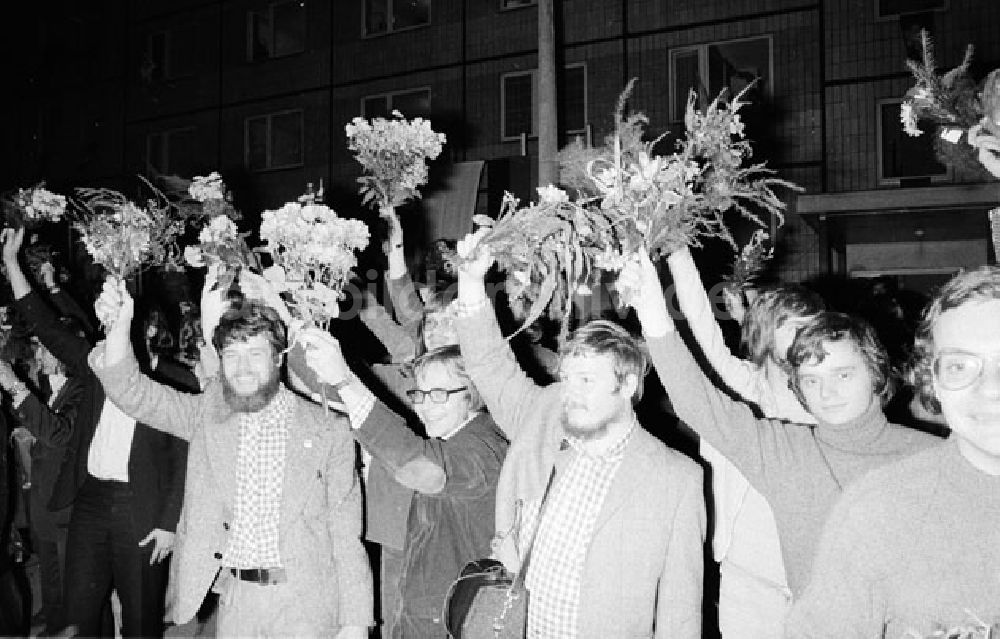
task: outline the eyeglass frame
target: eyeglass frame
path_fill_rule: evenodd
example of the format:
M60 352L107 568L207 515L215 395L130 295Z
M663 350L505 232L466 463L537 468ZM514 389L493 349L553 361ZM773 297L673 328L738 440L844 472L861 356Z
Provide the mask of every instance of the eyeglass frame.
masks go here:
M972 386L982 379L987 367L987 360L996 360L993 362L1000 371L1000 354L995 354L991 356L984 356L980 354L960 349L946 349L935 354L931 364L931 371L935 380L944 390L953 391L958 391L966 389ZM950 386L945 383L939 371L939 366L942 356L951 355L955 354L969 356L971 360L977 363L978 369L968 382L957 386Z
M414 405L422 405L428 397L433 404L445 404L453 394L468 390L468 386L464 386L452 389L434 388L425 390L417 388L405 390L407 396ZM442 398L440 400L434 398L434 393L438 393L437 396ZM443 397L439 393L446 393ZM418 401L417 397L421 398Z

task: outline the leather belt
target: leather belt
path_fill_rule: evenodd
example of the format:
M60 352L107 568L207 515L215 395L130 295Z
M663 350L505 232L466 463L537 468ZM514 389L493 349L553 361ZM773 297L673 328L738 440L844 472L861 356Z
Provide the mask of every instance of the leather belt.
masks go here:
M230 568L231 574L238 579L263 585L273 585L287 581L285 569L281 568L260 568L244 569Z

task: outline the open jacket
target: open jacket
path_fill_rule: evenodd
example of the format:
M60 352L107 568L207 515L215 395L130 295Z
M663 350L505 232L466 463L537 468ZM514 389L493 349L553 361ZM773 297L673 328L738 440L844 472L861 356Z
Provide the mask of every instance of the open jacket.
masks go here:
M127 357L112 367L104 364L103 345L98 345L91 357L91 364L113 401L128 415L190 442L183 512L178 528L167 603L167 617L180 625L193 618L221 567L228 565L224 556L236 499L240 417L224 401L220 382L210 382L201 395L186 394L156 383L140 373L134 357ZM355 468L355 448L347 417L334 414L295 395L289 421L279 529L279 552L284 569L299 572L328 595L329 610L322 611L338 625L370 626L373 622L372 584L368 560L361 543L361 496Z

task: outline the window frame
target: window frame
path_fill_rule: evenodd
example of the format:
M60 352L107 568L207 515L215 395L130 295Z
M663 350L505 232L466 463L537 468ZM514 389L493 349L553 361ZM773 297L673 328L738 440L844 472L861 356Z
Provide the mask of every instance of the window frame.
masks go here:
M426 85L407 89L399 90L363 95L360 99L360 107L359 111L363 118L369 119L373 117L365 112L365 102L370 99L386 97L388 106L388 114L395 108L392 103L392 98L395 96L426 91L428 97L428 101L429 106L427 115L416 116L405 114L403 115L409 118L418 117L428 117L433 108L433 93L431 85Z
M945 169L944 173L924 175L914 175L894 177L887 177L883 175L884 160L883 142L882 111L884 106L888 104L900 105L904 98L883 98L876 100L874 112L876 128L876 164L875 171L878 187L900 187L903 180L914 179L929 179L931 183L948 183L954 181L954 168L949 165L943 165ZM936 134L929 132L924 132L930 140ZM900 134L907 135L902 129L900 124Z
M243 148L245 169L254 173L260 173L305 167L305 123L304 110L300 108L293 108L244 117L244 143ZM275 166L271 166L272 144L272 121L275 116L280 116L298 113L301 120L299 145L300 149L300 160L296 163ZM267 122L266 130L267 134L265 154L266 160L266 166L261 168L252 168L250 161L250 125L252 121L265 118Z
M537 112L538 108L537 97L537 79L538 69L531 69L505 72L500 75L500 136L501 142L515 142L521 140L521 134L507 135L506 128L506 78L528 75L532 76L531 109L532 131L527 134L528 139L537 139ZM578 135L585 135L589 121L589 81L588 66L586 61L566 63L563 67L562 72L574 68L580 68L584 69L583 82L583 119L584 125L583 129L559 130L559 135L573 136Z
M921 13L947 11L950 7L950 0L940 0L941 7L925 9L916 9L912 11L905 11L897 13L888 13L884 14L881 12L882 0L875 0L873 8L874 14L874 19L878 22L882 22L898 20L902 16L912 15Z
M275 38L274 31L275 27L274 12L275 7L286 4L301 4L304 13L306 9L306 0L278 0L273 2L269 2L266 10L270 27L271 50L267 57L254 58L253 38L255 33L253 21L255 16L263 14L263 11L248 10L246 16L246 63L258 63L267 61L287 58L305 53L308 49L309 22L308 17L303 13L304 38L301 50L291 52L278 55L274 55L274 46Z
M398 28L394 27L394 15L393 4L399 0L386 0L388 17L386 30L370 34L367 30L367 24L368 0L362 0L363 5L361 18L362 20L362 39L376 38L398 33L406 32L428 27L432 24L433 18L433 4L432 0L428 0L428 17L425 23Z
M769 33L730 39L710 41L697 44L680 46L671 48L668 53L668 122L673 123L684 121L684 113L676 114L674 110L678 102L677 88L674 79L676 75L675 68L675 59L679 54L694 51L698 51L698 72L699 80L705 88L710 88L708 77L709 70L708 57L709 48L713 46L758 40L766 40L768 51L768 81L763 93L768 99L773 98L774 91L777 81L775 75L774 52L774 34ZM685 97L690 89L685 89Z
M499 11L513 11L530 7L537 7L538 0L499 0ZM517 4L508 5L507 2L516 2Z
M173 169L170 165L170 137L175 134L191 132L197 135L198 127L195 125L189 125L150 132L146 133L145 158L145 163L148 174L151 175L155 172L163 175L169 175ZM153 164L150 159L150 140L158 136L161 140L161 159L164 160L163 166L158 166Z
M164 40L163 55L163 71L162 76L158 78L154 78L151 69L149 80L151 83L164 82L172 79L171 70L170 54L171 50L171 35L169 29L157 29L146 34L146 55L152 68L155 69L156 65L152 55L153 47L153 39L157 36L162 35Z

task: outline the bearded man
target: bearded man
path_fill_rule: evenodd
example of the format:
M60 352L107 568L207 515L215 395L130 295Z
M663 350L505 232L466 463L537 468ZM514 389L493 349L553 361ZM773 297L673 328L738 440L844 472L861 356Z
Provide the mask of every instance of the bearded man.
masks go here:
M138 371L128 338L134 304L122 283L107 283L97 304L99 317L114 317L106 342L91 355L91 364L110 397L125 413L190 442L185 496L177 536L167 617L180 625L193 618L210 587L220 594L218 630L219 636L307 636L361 639L372 624L372 585L368 561L361 543L361 498L355 468L355 450L347 416L330 413L290 392L281 382L280 372L287 345L286 326L275 309L250 300L224 310L211 336L222 363L218 381L211 380L200 395L184 394L153 382Z
M510 571L519 572L530 547L525 584L528 590L527 637L546 638L654 637L658 639L699 639L701 635L703 562L706 527L702 472L698 465L660 442L640 426L632 404L639 399L649 363L642 346L622 328L608 321L593 321L577 330L560 350L559 382L542 387L535 384L520 368L498 326L483 280L494 259L476 233L459 242L459 254L465 259L459 271L458 336L467 371L497 423L511 441L497 487L494 554Z

